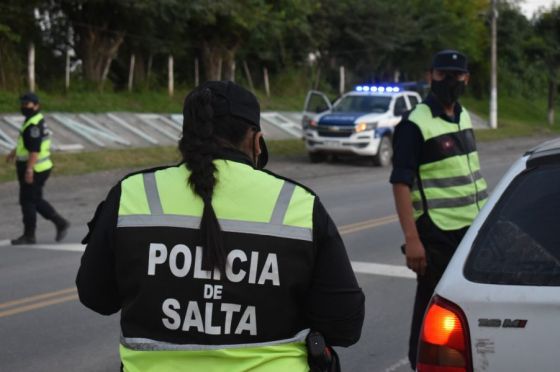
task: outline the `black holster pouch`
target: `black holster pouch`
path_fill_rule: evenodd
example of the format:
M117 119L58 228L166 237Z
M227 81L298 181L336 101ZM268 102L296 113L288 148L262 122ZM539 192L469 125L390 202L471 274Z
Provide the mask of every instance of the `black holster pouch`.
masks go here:
M309 334L306 339L306 343L308 354L308 363L310 368L310 372L340 372L341 370L338 356L333 348L327 346L324 338L321 333L312 331Z

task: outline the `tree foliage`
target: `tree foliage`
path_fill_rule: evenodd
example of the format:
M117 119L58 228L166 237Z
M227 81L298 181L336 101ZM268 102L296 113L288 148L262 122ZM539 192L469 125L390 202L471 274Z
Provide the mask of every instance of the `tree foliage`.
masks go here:
M173 55L176 62L176 76L180 83L192 85L195 58L200 61L202 75L208 79L234 79L235 64L254 70L266 66L272 74L292 69L307 69L310 55L314 57L325 79L334 87L338 81L338 66L345 65L350 83L372 80L422 80L434 51L449 48L461 50L468 55L472 72L472 92L482 95L487 93L489 77L489 0L243 0L231 1L209 0L68 0L28 1L4 0L0 5L0 89L19 89L24 79L27 48L30 42L36 45L38 57L38 81L43 84L62 79L65 49L72 48L82 79L100 85L105 77L117 88L126 86L131 55L135 55L135 79L153 84L163 83L167 68L167 55ZM500 87L502 91L529 95L533 92L545 92L549 80L556 81L560 68L560 11L556 9L541 13L533 20L527 19L512 1L500 0L499 4L498 43ZM243 74L238 67L238 77Z

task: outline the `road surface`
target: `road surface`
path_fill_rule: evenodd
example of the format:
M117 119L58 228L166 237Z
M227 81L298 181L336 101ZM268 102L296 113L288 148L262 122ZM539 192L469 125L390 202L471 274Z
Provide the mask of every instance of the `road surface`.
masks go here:
M39 244L34 247L10 247L6 241L20 232L20 214L17 203L17 186L14 182L0 185L0 293L0 371L117 371L119 366L118 351L119 330L118 315L103 317L84 308L77 300L74 283L82 248L78 243L86 231L85 223L91 216L97 203L104 197L110 186L124 175L127 171L112 171L77 177L61 177L48 180L47 198L74 222L68 238L63 244L53 244L54 228L47 222L39 222ZM403 266L404 261L399 249L402 237L393 206L391 190L388 181L390 170L373 167L364 161L338 161L334 163L311 165L302 157L271 162L270 169L300 181L316 190L341 231L360 283L366 295L366 317L361 340L354 347L339 350L344 370L393 372L409 370L406 359L408 334L415 283L413 274ZM483 174L492 188L515 159L526 150L543 139L512 140L480 145Z

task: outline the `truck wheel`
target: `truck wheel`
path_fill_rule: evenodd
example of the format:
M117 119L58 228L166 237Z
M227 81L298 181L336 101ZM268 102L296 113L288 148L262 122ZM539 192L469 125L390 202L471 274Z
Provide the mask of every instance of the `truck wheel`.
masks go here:
M322 153L318 152L309 152L308 154L310 162L313 163L317 163L322 162L326 160L326 155Z
M385 167L390 165L392 161L393 151L391 142L390 137L384 136L381 140L379 147L378 152L373 158L373 162L375 166Z

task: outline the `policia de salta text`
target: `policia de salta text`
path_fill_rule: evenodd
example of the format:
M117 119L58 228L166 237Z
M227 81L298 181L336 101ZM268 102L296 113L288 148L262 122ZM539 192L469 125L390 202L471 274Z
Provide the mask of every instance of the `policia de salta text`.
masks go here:
M36 218L37 213L54 223L56 230L55 241L61 241L66 236L70 223L58 214L54 208L43 197L43 188L50 175L53 165L50 155L51 143L51 134L40 111L39 97L35 94L30 92L20 96L21 112L25 119L18 136L16 148L7 155L7 162L16 161L16 168L19 185L19 200L23 217L24 231L21 236L11 241L12 245L36 244Z
M409 344L409 358L412 369L416 368L418 339L425 310L436 286L461 240L487 198L486 183L482 176L470 116L458 101L468 82L469 75L466 56L454 50L444 50L434 55L430 72L431 90L427 98L404 117L395 130L393 169L390 180L393 185L396 207L405 238L405 250L407 266L417 273L417 285Z
M287 371L336 370L336 364L316 366L334 356L327 347L322 360L309 359L305 341L310 331L320 331L328 346L350 346L359 340L364 316L364 295L358 285L337 229L317 196L306 187L262 169L268 157L260 126L260 108L254 94L231 82L207 82L189 94L184 103L183 135L178 145L184 161L177 165L146 170L127 176L112 189L90 223L90 232L83 241L87 244L76 280L81 303L98 313L109 314L121 311L120 355L124 371Z

